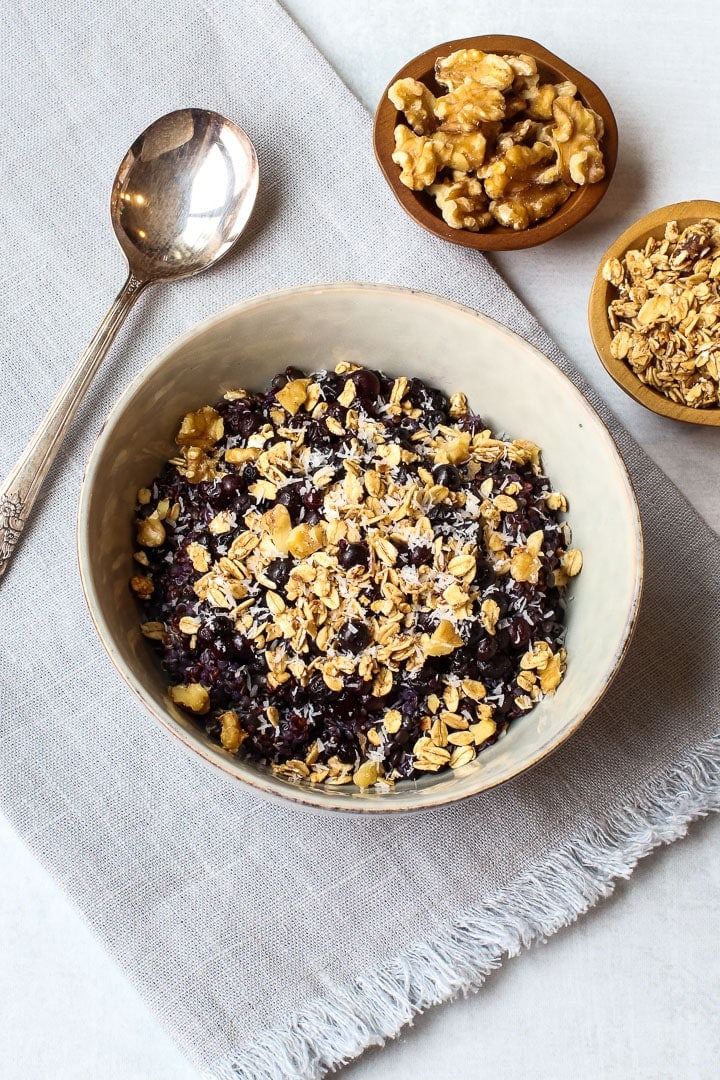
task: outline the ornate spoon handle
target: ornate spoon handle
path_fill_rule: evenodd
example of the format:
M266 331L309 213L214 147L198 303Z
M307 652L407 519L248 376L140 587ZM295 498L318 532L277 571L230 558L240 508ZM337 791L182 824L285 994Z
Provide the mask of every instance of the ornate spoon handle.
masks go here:
M93 378L133 304L147 283L130 273L114 302L71 374L61 388L40 425L15 466L0 487L0 577L4 573L28 518L31 508L62 441Z

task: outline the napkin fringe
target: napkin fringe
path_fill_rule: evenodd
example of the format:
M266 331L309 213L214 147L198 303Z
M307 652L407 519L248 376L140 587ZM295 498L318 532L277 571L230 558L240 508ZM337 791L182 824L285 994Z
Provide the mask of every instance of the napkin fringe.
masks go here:
M205 1075L213 1080L316 1080L373 1046L392 1038L423 1009L480 988L485 979L503 961L576 920L587 909L613 892L617 879L629 877L638 861L656 847L682 837L692 821L720 808L720 736L714 738L646 786L633 808L626 808L570 841L480 909L469 910L438 933L434 940L413 948L372 974L356 979L350 986L333 988L326 1001L316 1001L292 1015L284 1025L262 1033L251 1047L216 1062Z

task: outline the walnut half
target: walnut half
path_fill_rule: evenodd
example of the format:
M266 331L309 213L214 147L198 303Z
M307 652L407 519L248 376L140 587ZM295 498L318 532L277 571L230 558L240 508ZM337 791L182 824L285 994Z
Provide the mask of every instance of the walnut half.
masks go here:
M444 219L452 228L476 231L486 228L492 223L492 217L488 209L488 200L480 180L469 175L458 174L458 179L451 182L439 182L430 186L429 192L435 199Z

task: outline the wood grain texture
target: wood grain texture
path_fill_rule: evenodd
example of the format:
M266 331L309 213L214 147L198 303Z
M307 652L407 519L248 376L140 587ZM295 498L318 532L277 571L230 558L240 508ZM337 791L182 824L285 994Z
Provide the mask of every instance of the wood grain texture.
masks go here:
M417 223L438 237L459 245L484 251L524 249L541 244L562 234L589 214L602 199L611 181L617 159L618 141L617 125L610 104L602 92L591 80L533 40L511 35L485 35L458 39L435 46L408 62L388 83L376 110L373 135L375 155L386 180L401 206ZM435 59L461 49L473 49L502 54L528 53L535 59L542 78L553 83L569 80L575 84L583 102L601 116L604 124L604 135L600 141L605 167L604 180L581 187L549 218L525 230L515 231L499 225L477 233L452 228L443 220L434 200L426 192L410 190L399 181L400 168L391 160L395 146L394 128L405 119L387 97L388 90L397 80L410 77L425 83L436 96L444 92L434 78Z
M662 239L667 221L676 220L681 230L701 218L708 217L720 220L720 203L707 200L690 200L661 207L647 214L624 231L602 256L591 289L588 312L589 326L594 346L603 365L611 377L628 395L655 413L673 419L695 424L716 426L720 425L720 408L699 409L673 402L663 394L641 382L626 362L612 357L610 349L613 334L608 319L608 306L617 294L616 289L602 277L602 268L609 258L621 258L629 249L641 249L651 236Z

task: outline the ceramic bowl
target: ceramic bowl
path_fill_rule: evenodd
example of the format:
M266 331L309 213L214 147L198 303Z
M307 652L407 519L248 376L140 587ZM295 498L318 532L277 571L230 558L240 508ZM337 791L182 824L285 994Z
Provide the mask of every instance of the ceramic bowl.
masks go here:
M523 249L541 244L562 234L589 214L602 199L611 181L617 159L618 139L617 125L610 105L603 93L591 80L533 40L509 35L485 35L454 40L434 47L409 61L389 82L377 107L374 124L374 150L379 165L398 202L414 221L438 237L458 245L485 251ZM498 225L477 233L451 228L443 219L432 197L424 192L411 190L399 181L400 168L391 159L395 148L394 131L397 124L406 122L403 114L397 111L386 95L389 87L399 79L411 77L425 84L437 95L445 92L434 79L435 59L461 49L472 49L501 54L527 54L535 58L543 81L560 82L570 79L577 87L581 100L602 117L605 129L601 144L605 167L604 180L581 187L550 217L525 230L515 231Z
M100 638L122 677L154 717L180 742L239 782L257 791L325 809L381 813L432 808L473 795L514 777L546 756L575 731L606 690L627 648L637 611L642 579L642 542L638 511L629 478L611 437L587 401L549 360L508 329L468 308L434 296L386 286L339 284L293 289L244 301L202 322L164 349L129 386L110 414L88 461L80 499L78 527L79 566L88 606ZM569 592L567 645L568 671L555 696L511 724L506 736L461 769L397 783L386 795L347 787L296 784L274 776L268 768L225 753L169 701L157 657L139 631L141 616L127 584L133 572L133 515L137 488L147 485L175 450L174 437L180 418L190 410L219 399L229 387L263 388L288 362L310 371L333 365L341 359L381 368L390 374L414 374L450 392L462 388L495 431L538 442L552 483L568 496L574 543L584 551L584 567ZM178 752L168 741L167 754Z
M610 349L613 336L608 319L608 306L617 294L615 288L602 277L602 269L609 258L621 258L630 249L642 249L649 238L662 239L667 221L676 220L681 230L705 217L720 219L720 203L706 200L691 200L662 207L644 216L624 231L605 253L599 263L590 294L588 314L591 336L600 360L610 376L626 393L642 405L659 415L693 424L720 426L720 407L700 409L674 402L658 391L642 382L625 362L612 356Z

